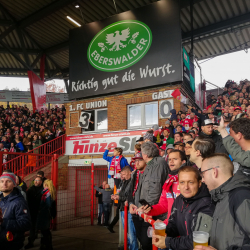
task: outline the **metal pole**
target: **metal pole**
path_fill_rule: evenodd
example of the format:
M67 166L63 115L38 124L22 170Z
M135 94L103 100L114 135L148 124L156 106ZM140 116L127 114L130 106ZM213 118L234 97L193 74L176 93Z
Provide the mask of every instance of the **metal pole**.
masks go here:
M193 0L190 0L190 15L191 31L191 44L190 55L192 63L194 61L193 50Z
M91 166L91 224L93 227L94 223L94 163L92 163Z
M124 212L124 250L127 250L128 248L127 242L128 242L127 238L128 228L128 203L129 202L125 201Z
M58 190L58 156L59 155L55 154L53 156L53 167L54 185L56 189L57 192ZM53 230L56 230L57 228L57 218L56 216L53 220ZM57 194L55 199L56 207L57 205Z

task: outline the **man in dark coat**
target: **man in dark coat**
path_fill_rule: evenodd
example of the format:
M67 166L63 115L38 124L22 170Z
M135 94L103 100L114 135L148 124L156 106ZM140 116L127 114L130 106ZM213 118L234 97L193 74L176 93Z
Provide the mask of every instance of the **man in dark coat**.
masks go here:
M195 168L191 166L184 166L179 170L178 175L179 181L180 195L176 198L172 207L171 213L166 230L166 236L153 235L153 244L159 248L166 248L174 250L183 249L193 249L193 231L204 231L209 233L212 225L212 218L215 208L215 204L212 202L211 197L207 188L201 181L201 177L199 171Z
M43 188L42 182L43 184L43 182L41 177L37 176L34 181L34 185L28 189L27 194L27 200L30 211L32 226L28 240L29 241L27 245L26 244L25 249L28 249L34 247L34 243L36 236L36 226L37 218L41 200Z
M222 141L222 137L214 131L213 127L214 123L209 119L207 119L202 122L202 128L201 126L202 131L200 133L200 138L209 138L213 140L215 144L215 153L223 153L228 154L224 146Z
M16 187L16 176L12 173L4 173L0 178L0 191L2 192L0 196L0 250L17 250L22 249L25 240L24 233L31 228L31 222L29 210L28 206L21 193Z

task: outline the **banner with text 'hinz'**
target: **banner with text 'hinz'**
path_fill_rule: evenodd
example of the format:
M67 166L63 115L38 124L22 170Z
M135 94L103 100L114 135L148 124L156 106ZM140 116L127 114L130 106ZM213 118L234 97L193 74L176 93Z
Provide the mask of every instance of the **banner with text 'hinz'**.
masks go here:
M179 0L163 0L140 8L113 16L104 20L87 24L80 28L70 30L70 84L69 99L89 97L146 87L182 81L182 56L181 37Z

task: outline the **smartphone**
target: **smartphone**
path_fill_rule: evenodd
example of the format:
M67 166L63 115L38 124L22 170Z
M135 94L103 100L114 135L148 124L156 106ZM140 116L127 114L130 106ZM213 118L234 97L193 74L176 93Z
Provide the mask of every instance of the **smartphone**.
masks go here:
M152 210L152 206L144 199L140 199L142 200L138 200L140 201L138 202L144 206L148 205L146 206L151 207Z

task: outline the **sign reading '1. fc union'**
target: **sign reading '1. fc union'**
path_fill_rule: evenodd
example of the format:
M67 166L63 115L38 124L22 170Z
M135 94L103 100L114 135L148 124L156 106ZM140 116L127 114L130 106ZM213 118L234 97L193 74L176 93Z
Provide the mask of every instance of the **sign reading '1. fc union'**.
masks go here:
M179 15L179 0L163 0L158 2L130 11L113 16L102 21L90 23L70 31L70 99L100 95L150 86L154 86L182 80L181 33Z

